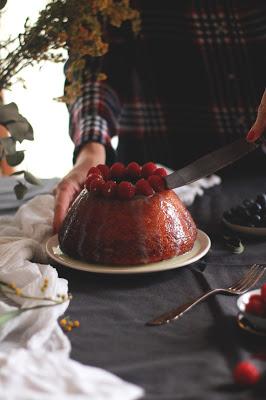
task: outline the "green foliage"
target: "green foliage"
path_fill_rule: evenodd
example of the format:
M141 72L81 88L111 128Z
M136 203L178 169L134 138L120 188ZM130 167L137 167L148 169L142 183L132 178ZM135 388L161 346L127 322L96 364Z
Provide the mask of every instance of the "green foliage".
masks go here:
M0 9L3 9L5 6L7 2L7 0L0 0Z
M33 185L41 185L41 181L28 171L24 171L24 177L27 182Z
M21 182L19 182L15 185L14 189L17 199L19 200L23 199L23 198L27 192L28 189L26 185L25 185Z
M21 143L25 140L33 140L33 130L26 118L19 114L18 109L15 103L11 103L6 105L0 105L0 124L6 127L10 136L2 138L0 138L0 160L5 159L10 166L14 167L20 164L24 158L24 151L15 149L17 142ZM41 184L41 181L28 171L18 171L12 175L23 175L25 182L35 185ZM26 193L28 188L26 184L20 181L19 180L14 189L17 199L22 199Z
M22 162L24 158L24 151L16 151L12 154L7 154L5 158L6 158L7 163L11 166L16 166Z
M65 61L68 56L70 61L66 72L68 82L64 96L57 99L69 103L74 101L80 93L82 83L81 78L82 74L87 73L90 77L90 72L85 62L85 57L100 57L106 54L109 48L108 37L108 27L118 28L125 22L131 22L132 31L136 34L140 29L140 18L139 11L131 7L129 0L50 0L46 6L39 14L37 21L32 24L27 17L24 26L24 31L16 37L0 41L1 56L0 65L0 89L10 89L15 81L20 81L19 72L29 66L47 61L60 62ZM25 140L33 140L33 129L26 119L19 113L15 102L7 105L0 105L0 124L4 125L10 134L9 138L0 138L0 160L5 159L10 166L16 166L24 160L24 152L16 149L16 142L21 143ZM18 199L22 199L27 190L27 186L19 181L14 189ZM23 171L25 182L39 185L40 181L27 171ZM103 80L108 77L100 69L96 74L97 80ZM6 5L7 0L0 0L0 10Z

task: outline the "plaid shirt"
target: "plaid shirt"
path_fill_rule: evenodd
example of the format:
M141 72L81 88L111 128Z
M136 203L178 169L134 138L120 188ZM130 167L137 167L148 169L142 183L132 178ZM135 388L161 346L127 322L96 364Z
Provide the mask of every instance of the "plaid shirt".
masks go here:
M107 162L111 162L115 159L126 163L134 160L143 163L147 161L155 161L176 169L181 167L202 155L246 134L256 118L256 111L265 87L266 58L265 53L266 29L266 0L140 0L142 24L141 34L134 39L129 36L127 28L119 30L101 67L108 77L106 82L84 81L82 94L70 108L70 134L75 146L74 160L82 144L93 141L105 144L107 151ZM119 144L116 153L112 149L111 138L117 134L119 138Z

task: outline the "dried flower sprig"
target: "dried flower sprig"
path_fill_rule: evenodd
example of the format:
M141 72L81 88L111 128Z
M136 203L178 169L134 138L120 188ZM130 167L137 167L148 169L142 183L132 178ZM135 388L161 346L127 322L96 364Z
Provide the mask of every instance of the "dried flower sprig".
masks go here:
M17 75L24 69L35 64L50 61L58 63L65 61L68 55L70 61L66 73L68 81L64 95L57 99L71 104L81 92L83 72L89 79L91 72L86 64L84 57L101 57L108 52L109 45L106 34L109 26L118 28L126 21L130 22L134 33L140 32L140 12L130 7L130 0L71 0L50 0L46 7L40 12L39 17L32 26L28 18L24 23L24 32L15 37L0 42L0 94L2 89L10 89L15 81L21 81L25 87L25 82ZM10 133L9 137L0 139L0 160L5 159L10 166L16 166L24 160L24 151L17 151L16 146L17 140L20 144L23 140L33 140L33 131L28 121L17 113L14 120L14 111L10 110L16 106L12 103L11 105L2 105L0 112L0 124L4 124ZM28 189L26 183L39 185L40 181L27 171L18 171L13 175L24 175L24 182L19 181L14 189L16 195L19 200L23 198ZM108 78L103 71L98 71L95 79L102 80ZM0 0L0 9L6 5L6 0ZM12 118L10 118L10 111L13 111ZM8 107L9 113L5 112ZM0 95L0 105L2 99ZM3 114L1 119L1 109Z
M57 294L55 298L48 296L31 296L24 293L23 293L22 289L17 287L15 283L7 283L0 281L0 289L4 294L8 294L15 295L22 298L27 299L39 301L47 301L52 303L56 305L61 304L72 299L72 295L70 293L64 294ZM43 283L41 287L40 286L40 291L43 292L48 288L48 284L49 282L47 278L45 278Z
M66 55L71 56L71 61L67 71L67 77L70 83L67 87L65 96L61 97L62 101L70 102L80 94L81 81L72 79L74 75L82 71L85 67L84 56L100 57L107 53L109 44L105 33L109 26L119 28L126 20L131 22L133 32L138 32L140 27L140 15L136 9L131 8L129 0L75 0L51 0L45 8L40 13L36 23L31 26L27 18L24 27L24 32L16 38L9 39L4 42L0 42L1 53L0 74L0 88L10 88L17 74L27 66L46 61L61 62L66 60ZM97 79L106 79L105 73L100 71Z
M0 290L3 294L8 295L14 295L26 299L34 300L39 301L45 301L45 304L39 304L35 306L16 309L0 315L0 326L2 325L11 319L27 311L45 308L54 306L59 305L71 300L73 296L69 293L65 294L57 294L56 298L48 296L33 296L27 295L14 283L7 283L0 280ZM48 288L49 282L47 278L45 278L41 287L40 286L40 291L43 292Z

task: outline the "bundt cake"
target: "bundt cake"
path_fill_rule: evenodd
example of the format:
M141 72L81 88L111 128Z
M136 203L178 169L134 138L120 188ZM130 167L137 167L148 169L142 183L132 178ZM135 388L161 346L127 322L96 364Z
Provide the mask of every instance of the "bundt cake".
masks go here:
M110 168L105 165L99 165L90 169L87 178L84 188L71 206L59 232L59 244L62 251L73 258L93 263L115 265L128 265L145 264L160 261L182 254L191 250L196 238L197 230L194 222L189 212L175 193L171 190L166 190L164 178L167 172L162 168L157 168L155 164L150 162L141 167L137 163L133 162L126 167L121 163L114 163Z

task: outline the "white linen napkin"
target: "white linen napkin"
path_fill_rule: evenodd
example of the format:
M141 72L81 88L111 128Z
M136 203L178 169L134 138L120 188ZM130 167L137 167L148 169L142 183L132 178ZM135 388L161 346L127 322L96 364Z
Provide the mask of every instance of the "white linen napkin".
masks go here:
M204 189L207 189L212 187L221 183L221 178L217 175L214 174L207 177L202 178L190 184L186 185L183 186L176 189L173 189L174 191L179 197L186 206L190 206L194 201L197 195L201 197L204 193ZM167 172L167 174L169 174L173 172L173 170L163 165L159 164L156 165L159 167L163 167Z
M67 302L56 306L25 312L7 322L0 329L0 398L10 400L52 399L63 400L73 399L114 400L131 400L140 398L143 394L143 390L118 378L114 375L102 369L86 366L69 359L70 342L58 324L57 320L59 316L63 314L68 305ZM54 204L54 198L50 195L42 195L34 198L20 208L14 216L0 217L0 281L15 284L25 295L42 297L41 287L46 277L49 283L45 295L55 298L57 294L66 295L68 291L67 280L58 277L56 269L49 265L44 249L45 242L52 234L52 224ZM24 308L43 303L43 301L30 300L12 295L0 296L0 316L8 311L16 310L19 305Z
M198 196L203 196L204 192L204 189L207 189L212 187L221 183L221 179L219 176L215 175L211 175L211 176L200 179L188 185L183 186L174 190L175 194L176 193L186 206L190 206L194 201L197 195Z

